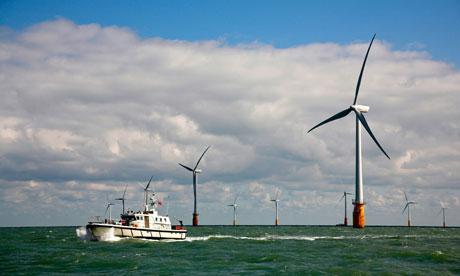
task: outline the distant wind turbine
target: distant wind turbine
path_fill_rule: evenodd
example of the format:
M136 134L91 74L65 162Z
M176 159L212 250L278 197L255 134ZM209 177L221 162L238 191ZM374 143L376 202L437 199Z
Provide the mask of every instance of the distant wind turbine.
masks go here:
M107 211L109 211L109 222L110 224L112 220L111 219L111 209L112 209L111 207L116 204L111 203L108 194L107 197L107 202L108 202L104 216L105 215L107 214Z
M233 207L234 211L234 216L233 225L236 226L236 209L237 205L236 203L238 195L237 194L234 200L234 203L226 206Z
M343 199L345 199L344 203L345 211L344 220L344 224L342 225L347 226L348 226L347 211L347 195L352 195L352 193L349 193L344 191L344 192L338 203Z
M391 159L383 149L373 134L363 114L369 112L369 106L357 105L358 94L364 69L369 52L376 35L374 35L371 41L365 57L358 80L353 103L350 107L342 111L311 128L308 132L309 132L322 125L327 123L344 117L353 111L356 116L356 171L355 169L356 177L356 186L355 199L353 203L355 206L353 213L353 228L364 228L365 224L364 206L365 204L363 197L362 170L361 145L361 124L362 124L375 143L388 159Z
M170 197L168 194L167 200L166 215L167 216L169 217L169 205Z
M278 226L278 206L280 199L279 201L279 196L280 191L279 187L276 195L276 198L271 200L269 200L275 202L276 215L275 216L275 226Z
M443 215L443 227L446 227L446 223L445 210L447 210L447 209L444 205L442 201L440 201L442 209L441 211Z
M410 209L410 205L414 205L418 203L411 201L409 201L405 192L404 192L406 203L405 207L402 213L403 215L405 211L407 208L408 214L408 227L411 227L411 220Z
M179 164L179 165L193 173L193 183L194 201L194 205L193 222L193 226L198 226L198 216L199 214L197 212L197 187L196 189L197 181L197 174L201 172L201 170L197 169L198 166L205 153L207 152L210 147L210 144L205 150L201 156L193 169L184 165L180 163Z
M122 206L123 213L121 214L125 214L125 196L128 185L129 184L127 184L124 191L123 196L121 198L117 198L114 200L120 200L122 201L122 205L123 207Z
M145 211L148 211L148 194L150 190L149 189L150 183L151 185L151 180L153 179L153 175L152 175L148 183L145 188L143 188L144 191L145 203L144 207Z

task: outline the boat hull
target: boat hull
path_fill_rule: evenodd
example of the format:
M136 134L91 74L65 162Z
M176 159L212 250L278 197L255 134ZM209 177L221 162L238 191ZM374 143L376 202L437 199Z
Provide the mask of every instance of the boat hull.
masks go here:
M169 230L163 229L154 229L133 227L101 223L91 223L86 226L87 230L91 232L92 236L92 240L98 241L105 240L109 240L114 237L123 238L125 237L130 238L136 238L147 239L160 240L164 239L175 240L184 240L187 234L187 230L181 229L173 229Z

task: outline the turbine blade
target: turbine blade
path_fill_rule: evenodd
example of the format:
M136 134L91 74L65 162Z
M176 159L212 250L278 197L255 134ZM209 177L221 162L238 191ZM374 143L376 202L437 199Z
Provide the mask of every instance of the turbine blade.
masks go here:
M381 146L376 139L367 123L365 118L363 114L360 112L354 109L353 109L359 119L364 127L367 131L371 137L380 149L385 155L389 160L390 158L388 155Z
M193 172L193 169L190 168L180 163L178 163L179 165L188 170Z
M152 175L147 185L144 190L147 191L148 188L150 184L153 177L153 175Z
M235 206L238 196L237 194L234 201L234 204Z
M375 33L371 41L366 54L361 70L358 81L356 88L355 97L353 103L353 105L355 105L357 101L359 90L363 73L368 56L370 49L375 38L376 34Z
M318 124L309 130L308 133L310 132L316 128L322 125L340 118L344 117L350 113L352 109L350 108L347 109L342 111L329 118L322 122Z
M404 194L406 201L407 203L408 201L408 199L406 194L404 190Z
M443 209L440 209L442 210L438 213L437 214L436 219L443 211Z
M279 196L280 190L278 187L277 195L276 196L276 200L279 200Z
M443 209L445 208L443 202L440 200L441 205Z
M205 154L211 146L210 144L205 150L201 156L196 164L195 169L194 167L194 171L198 166L201 160Z
M111 205L109 204L108 204L104 214L105 216L108 210Z
M341 200L345 197L345 193L340 199L339 202L341 202Z
M405 211L408 207L409 205L409 203L407 203L402 213L403 215Z
M124 191L122 199L123 198L124 200L126 192L128 185L127 183Z

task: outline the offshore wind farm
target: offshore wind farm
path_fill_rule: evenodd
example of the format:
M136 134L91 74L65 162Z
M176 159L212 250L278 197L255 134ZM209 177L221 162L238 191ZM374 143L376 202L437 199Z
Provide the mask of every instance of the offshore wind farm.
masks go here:
M460 101L459 1L377 1L364 3L336 1L129 1L73 1L0 1L0 210L0 259L2 273L16 275L338 275L460 275L460 129L458 108Z

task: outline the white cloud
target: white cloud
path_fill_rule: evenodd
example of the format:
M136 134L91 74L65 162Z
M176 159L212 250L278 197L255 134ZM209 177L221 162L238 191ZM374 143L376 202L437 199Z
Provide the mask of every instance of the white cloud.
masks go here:
M130 183L129 195L133 199L143 198L136 182L144 183L152 174L160 195L171 197L171 209L189 219L192 210L191 175L179 166L178 161L193 167L207 145L213 145L200 164L203 173L199 175L200 220L204 223L228 223L217 213L230 211L224 208L240 192L239 205L255 212L270 208L270 199L280 186L283 191L283 212L291 214L287 223L313 223L294 218L304 213L314 218L314 223L334 224L329 215L316 216L322 212L339 212L326 206L334 206L343 190L354 191L354 118L350 116L307 133L308 129L351 104L367 43L342 44L318 43L280 50L258 43L232 47L217 41L170 41L159 38L141 39L128 29L115 27L103 28L96 24L78 25L64 19L42 23L0 41L0 90L2 94L0 105L0 194L10 209L18 210L30 204L32 196L40 197L37 207L29 209L33 215L50 209L49 203L70 217L78 211L80 220L90 216L93 209L104 209L105 195L121 193L126 183ZM453 206L459 206L460 127L458 109L460 101L460 72L450 65L431 59L428 53L416 51L394 51L388 42L376 40L371 51L363 78L358 102L372 107L366 117L375 135L393 160L387 160L369 137L363 132L364 184L372 223L398 224L384 210L396 210L397 200L388 195L410 190L424 202L417 207L426 212L436 207L440 199ZM246 218L246 223L265 223L262 215L259 221ZM460 217L452 214L450 220L460 226Z

